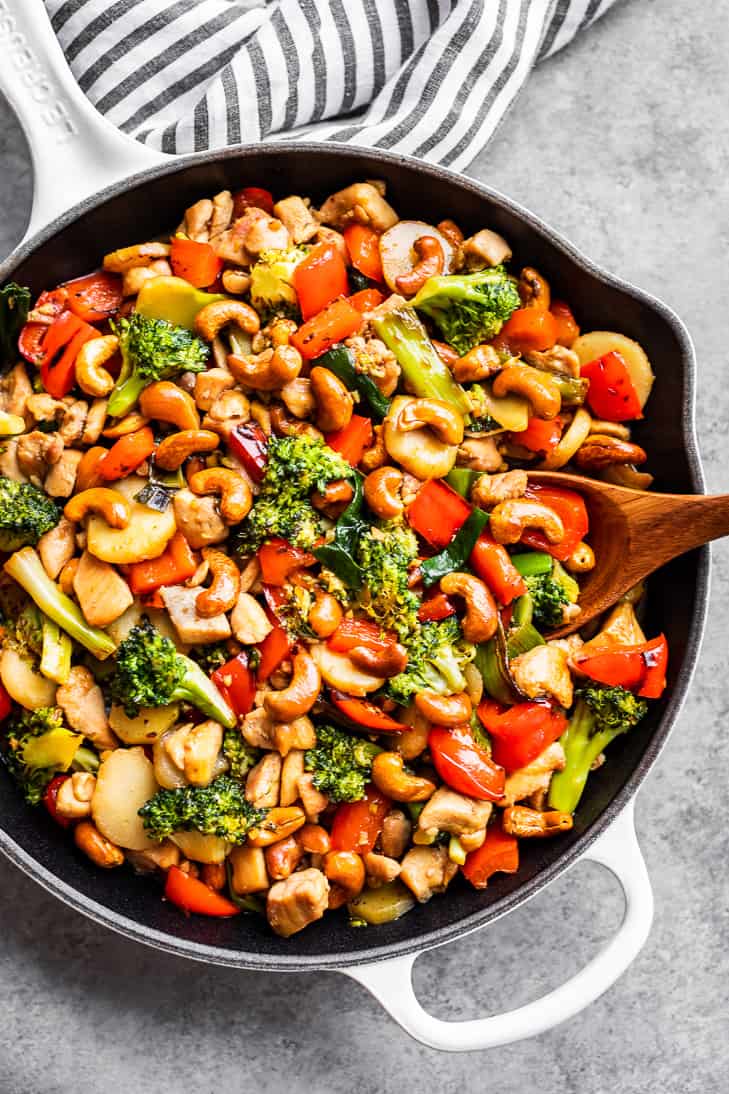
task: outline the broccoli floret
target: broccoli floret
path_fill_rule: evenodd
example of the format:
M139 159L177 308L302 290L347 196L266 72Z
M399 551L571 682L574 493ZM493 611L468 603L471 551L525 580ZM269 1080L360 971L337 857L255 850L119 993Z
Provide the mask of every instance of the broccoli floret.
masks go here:
M404 672L388 680L386 687L388 695L401 705L407 705L415 694L425 689L433 690L440 694L452 694L466 690L466 681L462 670L475 657L476 648L463 638L459 623L455 617L450 617L442 621L421 624L405 644L408 651L408 663Z
M357 560L362 570L362 587L359 592L359 604L367 614L378 622L383 628L395 630L401 639L405 639L416 628L419 599L408 587L409 564L418 557L418 545L414 533L404 525L395 525L384 529L374 528L360 538L357 553Z
M303 435L271 439L268 446L268 456L264 477L254 506L238 530L236 545L240 553L252 554L268 539L282 537L295 546L309 548L322 533L321 518L308 499L314 490L323 493L328 482L351 477L353 468L319 439Z
M300 318L297 293L293 285L293 277L296 267L306 256L311 248L303 246L282 250L269 249L262 252L251 270L250 298L253 305L266 322L275 317Z
M8 282L0 291L0 366L13 365L18 357L18 350L17 345L18 337L26 321L30 307L31 297L29 288L21 286L14 282Z
M233 657L225 641L221 641L193 647L188 651L188 655L201 669L207 676L226 663Z
M537 629L550 630L561 626L564 621L564 607L569 604L578 602L579 586L576 580L566 572L557 560L553 560L551 572L526 577L525 579L533 605L533 622Z
M476 345L491 341L511 315L521 304L515 281L501 265L470 274L446 275L430 278L412 301L413 307L433 318L445 341L463 355Z
M161 319L151 319L135 311L129 318L123 318L110 324L119 341L122 358L122 369L109 399L108 412L111 416L122 416L133 406L146 386L156 381L173 378L185 371L199 372L205 369L209 352L205 344L188 330Z
M370 779L372 760L383 749L359 737L348 734L345 730L333 726L324 725L316 727L316 746L305 753L305 769L313 773L314 786L334 802L352 802L364 798L366 784Z
M43 490L29 483L20 483L0 475L0 551L12 552L26 545L36 545L40 537L58 524L61 513L54 501L46 495Z
M647 703L622 687L591 684L576 692L577 702L566 730L560 739L566 758L565 768L553 776L550 786L549 804L553 809L573 813L578 804L591 768L596 759L615 737L630 730L642 719L647 711Z
M22 710L6 724L3 757L6 766L22 791L27 802L34 805L40 802L48 784L55 775L69 768L83 738L63 727L63 712L57 707L43 707L32 711Z
M241 781L258 761L262 754L261 750L249 745L237 729L230 729L225 732L223 740L223 753L229 764L229 775Z
M135 717L141 707L158 707L181 701L189 702L211 718L230 728L236 724L236 718L218 690L194 661L178 653L173 642L159 633L146 617L141 623L136 625L118 648L114 672L110 684L111 699L122 705L128 717Z
M147 831L152 838L161 840L179 830L196 830L204 834L218 836L231 843L240 844L245 841L248 831L265 820L266 811L254 807L246 798L243 783L228 775L221 775L206 787L187 787L160 790L139 809L139 814Z

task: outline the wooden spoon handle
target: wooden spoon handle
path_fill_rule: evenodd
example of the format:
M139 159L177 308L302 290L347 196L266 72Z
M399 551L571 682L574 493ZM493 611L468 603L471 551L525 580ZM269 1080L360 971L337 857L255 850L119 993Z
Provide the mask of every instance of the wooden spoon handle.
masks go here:
M635 504L635 510L631 514L632 550L639 555L650 558L650 571L681 554L713 540L729 534L729 495L704 496L700 495L651 495L646 493Z

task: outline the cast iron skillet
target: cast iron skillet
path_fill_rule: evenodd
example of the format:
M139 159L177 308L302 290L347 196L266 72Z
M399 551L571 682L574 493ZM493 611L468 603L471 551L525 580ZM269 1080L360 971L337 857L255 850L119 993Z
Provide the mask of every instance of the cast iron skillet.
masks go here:
M347 969L373 991L402 1025L426 1043L449 1049L481 1047L524 1037L573 1014L609 985L636 954L649 930L652 909L650 889L629 818L604 835L632 799L659 754L683 702L697 658L707 599L708 552L704 549L678 559L651 579L646 631L666 634L671 652L667 691L640 727L611 745L608 763L592 776L570 833L555 840L522 843L522 866L516 876L498 876L480 893L457 878L447 892L398 921L364 930L349 929L344 912L330 915L284 942L254 915L220 920L184 916L161 900L158 887L124 869L107 874L92 866L42 810L30 810L0 773L0 849L32 877L76 909L130 937L185 957L239 967L273 970ZM648 450L657 491L700 492L703 486L693 422L694 353L686 328L664 304L601 270L529 212L485 186L436 167L393 155L328 144L283 143L234 149L161 162L66 211L27 239L0 268L0 283L11 278L30 286L33 293L96 268L103 253L174 227L186 205L222 189L260 184L280 195L299 192L318 202L333 190L359 179L384 178L388 197L400 215L434 222L450 216L468 233L486 225L503 234L514 248L513 268L533 264L549 278L555 295L569 301L583 329L616 329L641 342L658 374L645 421L636 426L635 439ZM619 938L578 977L538 1004L495 1018L466 1023L439 1023L419 1009L408 980L413 958L391 961L451 940L514 909L583 856L600 860L620 875L630 906ZM118 162L112 174L123 175L127 161L137 168L149 154L105 125L78 94L34 0L1 0L35 49L34 63L71 122L65 150L54 162L53 188L63 187L64 162L71 191L78 192L79 172L108 178L110 148ZM14 82L11 64L4 88L26 125L42 186L48 153L46 135L25 107L26 93Z

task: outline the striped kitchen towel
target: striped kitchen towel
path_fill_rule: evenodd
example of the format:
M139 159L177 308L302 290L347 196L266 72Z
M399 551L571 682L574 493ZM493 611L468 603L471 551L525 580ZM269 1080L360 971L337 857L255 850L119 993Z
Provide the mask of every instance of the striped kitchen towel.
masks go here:
M294 137L349 142L423 157L462 170L486 144L536 62L556 52L610 8L616 0L272 0L45 0L52 23L78 82L95 106L119 127L154 148L173 153Z

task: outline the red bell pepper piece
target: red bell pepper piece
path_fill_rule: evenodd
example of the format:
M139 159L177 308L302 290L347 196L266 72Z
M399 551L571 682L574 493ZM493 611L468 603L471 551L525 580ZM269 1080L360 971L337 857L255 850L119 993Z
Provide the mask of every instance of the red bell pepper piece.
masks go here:
M425 622L440 621L456 613L456 607L446 594L438 591L433 591L422 602L418 610L418 618L419 622Z
M563 523L565 535L562 541L551 545L542 531L528 530L522 536L520 542L537 550L547 552L559 560L565 560L572 554L580 541L584 539L589 530L589 517L583 497L575 491L552 486L530 485L525 493L526 497L536 499L548 506L559 516Z
M590 380L586 398L589 406L596 416L606 420L618 422L642 418L642 407L625 361L619 352L614 351L581 366L580 375Z
M279 623L272 608L268 606L264 609L272 625L272 630L257 647L260 657L256 675L258 684L265 682L268 678L290 654L292 647L292 642L287 632Z
M0 682L0 722L2 722L9 714L12 708L12 701L8 693L2 684Z
M496 801L503 795L505 779L504 769L496 764L485 750L477 744L467 726L450 727L433 726L429 732L428 746L436 770L445 783L458 792L482 800Z
M546 455L552 451L560 442L562 431L562 422L559 417L549 421L533 417L529 421L527 429L520 432L512 432L510 436L514 443L537 454Z
M524 702L511 707L505 707L491 699L486 699L478 706L478 717L492 738L492 757L495 763L501 766L509 773L526 766L542 754L546 748L561 736L567 725L567 719L562 711L544 703Z
M257 685L255 676L249 666L249 659L246 651L241 651L238 655L214 671L210 676L213 682L238 717L244 716L252 709Z
M25 324L20 333L18 343L19 352L27 361L39 367L43 360L43 343L52 321L56 319L67 306L67 292L63 287L50 291L45 291L40 294L33 310L40 312L49 317L49 323L30 321Z
M334 816L330 833L332 850L353 851L362 854L372 851L383 827L385 817L392 803L370 784L366 790L365 797L360 801L340 804Z
M254 187L246 187L233 194L233 218L239 218L250 207L259 208L272 215L274 202L272 193L264 188Z
M544 351L553 347L557 337L557 323L552 313L534 305L515 310L497 336L497 341L508 345L513 352Z
M69 393L75 384L75 361L81 346L91 339L100 336L98 331L69 311L62 311L48 329L42 344L43 357L40 363L40 374L45 390L55 398L60 399Z
M185 911L213 917L229 917L240 914L240 909L231 901L176 866L171 866L168 871L164 893L166 899Z
M356 333L362 325L362 314L343 297L332 302L321 312L302 324L291 338L291 342L306 360L313 360L321 355L337 343Z
M347 652L356 646L363 646L376 653L381 653L387 650L398 638L393 631L384 631L377 623L366 619L345 617L328 640L327 644L329 648L337 652Z
M659 698L665 688L668 657L668 645L665 637L662 633L657 639L638 645L608 647L603 651L592 653L584 657L577 656L574 663L583 675L606 685L623 687L647 698Z
M403 732L407 727L392 718L373 702L361 699L345 694L334 689L330 689L330 697L333 705L355 724L366 728L372 732L397 733Z
M365 313L374 309L385 300L384 294L375 288L366 288L348 297L348 302L361 313Z
M117 313L123 301L122 280L118 275L99 270L89 275L65 283L61 288L66 291L68 307L76 316L88 323L102 322Z
M127 580L131 590L136 595L144 595L155 591L162 586L180 584L194 575L199 560L181 531L177 531L168 544L164 552L158 558L132 564L128 567Z
M296 266L293 276L293 284L297 294L299 305L303 319L307 320L317 315L329 304L341 296L346 296L350 290L345 263L333 243L323 242L314 247L303 261Z
M552 300L550 311L556 322L556 343L570 348L580 333L580 329L568 304L560 300Z
M488 531L484 530L479 537L470 556L470 566L474 571L490 588L498 603L507 605L527 591L526 582L511 561L509 554L503 546L495 542Z
M471 507L465 499L440 480L429 480L418 492L414 500L407 510L407 518L410 526L432 546L440 550L447 545L472 511Z
M231 433L228 440L228 446L232 454L240 460L245 470L255 482L260 483L264 478L267 459L267 438L260 426L253 421L237 426Z
M291 574L300 569L313 565L316 560L314 556L300 548L293 546L283 538L275 538L264 544L258 551L258 559L261 569L262 580L269 585L280 586L286 583Z
M486 887L489 879L495 872L514 873L519 869L519 850L517 838L504 832L501 823L490 825L487 830L486 837L481 847L469 853L461 870L466 879L478 890Z
M71 825L71 820L59 814L57 810L57 799L59 791L64 782L71 776L67 774L60 774L52 778L45 790L42 800L45 807L53 820L63 828L67 828Z
M384 280L380 251L380 237L373 229L357 223L349 225L344 231L343 235L349 252L351 265L366 277L381 284Z
M145 426L140 429L126 435L117 440L105 457L99 461L96 470L104 481L113 481L126 477L136 470L154 451L155 443L153 431L149 426Z
M333 450L337 452L354 467L358 465L366 449L371 446L373 439L373 431L372 424L370 419L359 415L353 414L348 424L344 429L325 435L325 442Z
M212 285L223 268L223 261L217 255L209 243L196 241L180 236L175 236L171 243L170 262L175 275L186 280L197 288L206 288Z

